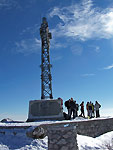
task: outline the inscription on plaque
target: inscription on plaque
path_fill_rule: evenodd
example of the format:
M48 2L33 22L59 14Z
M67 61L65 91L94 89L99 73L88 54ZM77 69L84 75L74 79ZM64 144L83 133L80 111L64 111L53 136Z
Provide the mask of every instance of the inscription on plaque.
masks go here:
M37 101L36 103L31 104L31 114L34 116L52 116L50 115L54 116L52 115L58 115L61 109L60 108L60 104L56 101L57 102L53 101L42 101L41 103Z

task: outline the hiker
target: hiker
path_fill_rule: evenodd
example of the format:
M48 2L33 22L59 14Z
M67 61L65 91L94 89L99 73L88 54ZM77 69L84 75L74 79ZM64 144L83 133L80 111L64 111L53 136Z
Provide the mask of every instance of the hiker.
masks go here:
M80 117L85 117L84 112L84 101L82 101L81 105L80 103L81 108L81 112Z
M88 105L89 114L89 118L92 118L92 102L90 100L90 103Z
M93 119L95 116L94 105L92 102L92 115Z
M75 103L75 107L76 105L75 110L75 117L79 117L78 116L79 104L76 103L76 100Z
M89 119L89 109L88 105L89 107L89 103L88 101L86 105L87 112L87 116Z
M58 100L61 100L61 106L63 110L63 99L59 97L58 96Z
M67 107L68 112L68 116L69 114L70 102L70 98L69 100L65 101L65 107Z
M101 106L96 100L95 105L96 117L96 118L100 117L99 110L99 109Z
M72 112L73 114L73 118L74 120L77 114L76 109L76 101L73 100L73 98L71 98L70 101L69 114L69 119L71 119Z

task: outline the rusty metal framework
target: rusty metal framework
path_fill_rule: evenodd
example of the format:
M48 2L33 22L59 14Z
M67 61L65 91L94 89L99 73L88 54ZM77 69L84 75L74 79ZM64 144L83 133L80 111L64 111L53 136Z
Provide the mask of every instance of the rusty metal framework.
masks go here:
M52 36L50 32L49 31L48 27L48 23L45 17L43 17L41 26L40 30L40 34L42 45L41 63L41 99L53 99L52 92L52 82L51 69L52 65L50 63L50 55L49 51L50 43L50 39L52 39Z

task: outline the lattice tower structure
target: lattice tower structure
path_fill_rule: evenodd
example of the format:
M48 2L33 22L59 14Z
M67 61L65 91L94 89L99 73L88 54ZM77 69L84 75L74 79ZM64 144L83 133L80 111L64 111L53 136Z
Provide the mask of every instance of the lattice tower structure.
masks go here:
M50 53L49 49L50 45L50 39L52 39L52 36L50 32L49 31L48 27L48 23L45 17L43 17L41 26L40 30L40 34L42 45L41 52L42 50L41 57L41 99L53 99L52 92L52 82L51 69L52 65L50 63Z

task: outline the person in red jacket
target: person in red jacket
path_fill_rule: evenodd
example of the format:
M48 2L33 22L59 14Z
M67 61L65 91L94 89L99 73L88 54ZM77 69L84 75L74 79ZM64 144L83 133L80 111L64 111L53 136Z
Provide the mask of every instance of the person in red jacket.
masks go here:
M89 103L88 101L86 105L87 112L87 116L89 119Z
M61 106L63 110L63 99L59 97L58 99L61 100Z

